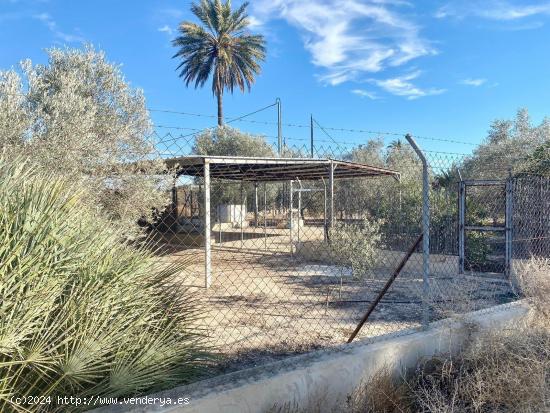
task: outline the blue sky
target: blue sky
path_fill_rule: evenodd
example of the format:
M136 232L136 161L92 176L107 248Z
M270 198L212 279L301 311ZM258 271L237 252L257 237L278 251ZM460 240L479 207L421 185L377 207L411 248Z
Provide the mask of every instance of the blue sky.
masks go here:
M268 42L268 58L252 92L226 97L225 110L229 117L240 115L270 104L279 96L283 101L284 123L308 124L310 113L324 126L351 129L409 132L417 135L478 143L483 139L492 119L513 117L518 107L528 107L536 123L550 112L547 102L550 89L550 1L490 0L429 0L425 1L387 0L252 0L250 8L254 30L264 34ZM139 1L0 0L0 68L10 68L26 57L40 63L45 61L44 48L65 45L77 48L87 41L106 51L109 59L122 64L126 77L133 85L144 89L150 108L215 115L215 102L208 86L203 90L187 89L178 78L175 70L177 62L171 59L174 51L170 43L181 20L191 19L188 1L162 0ZM156 125L202 128L216 123L213 118L151 112ZM428 140L418 140L426 149L454 152L469 152L474 146ZM362 142L374 135L330 130L335 139L351 142ZM237 126L248 131L276 135L276 126L239 122ZM307 139L310 133L306 128L284 127L284 133L290 138ZM276 121L276 111L272 108L249 119L260 121Z

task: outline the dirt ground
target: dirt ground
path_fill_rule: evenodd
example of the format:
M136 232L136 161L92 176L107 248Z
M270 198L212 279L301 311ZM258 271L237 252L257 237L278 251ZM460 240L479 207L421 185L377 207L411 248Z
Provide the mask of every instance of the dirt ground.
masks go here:
M190 258L193 262L181 276L181 281L199 293L204 302L204 318L200 321L209 333L209 344L230 361L226 367L230 369L258 364L287 355L344 343L348 338L372 301L381 290L404 255L401 251L379 250L376 262L366 278L358 279L353 277L349 268L341 267L302 255L294 248L291 254L289 230L273 228L247 228L241 237L240 230L226 231L216 238L212 246L212 283L209 289L204 289L204 250L200 248L185 249L174 236L165 246L166 254L158 259L165 263ZM509 284L502 274L457 274L457 256L431 255L430 302L430 319L441 318L456 313L474 310L513 300L513 295ZM373 313L357 338L367 338L420 326L422 318L422 255L414 253L400 275ZM319 242L323 240L323 229L303 227L301 231L301 241ZM299 245L294 233L294 245Z

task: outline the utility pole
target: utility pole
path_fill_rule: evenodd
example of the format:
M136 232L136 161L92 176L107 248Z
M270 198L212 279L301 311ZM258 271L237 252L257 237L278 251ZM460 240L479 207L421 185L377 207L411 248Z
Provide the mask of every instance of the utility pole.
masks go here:
M282 155L283 147L282 126L282 109L281 98L276 98L278 122L277 120L278 128L278 156L281 157Z
M314 126L313 124L314 122L312 114L310 117L310 142L311 158L314 158Z

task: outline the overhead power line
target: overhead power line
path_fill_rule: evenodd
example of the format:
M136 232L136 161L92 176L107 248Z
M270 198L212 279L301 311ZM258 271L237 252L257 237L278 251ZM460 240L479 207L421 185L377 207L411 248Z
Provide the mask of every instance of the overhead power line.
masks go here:
M369 134L384 136L391 136L402 137L407 134L403 132L385 131L337 127L321 126L316 121L314 127L321 129L326 135L328 131L335 131L352 133ZM261 121L249 119L244 119L277 105L277 103L274 103L257 110L244 115L235 117L230 119L225 123L246 122L254 124L271 125L278 125L278 122L268 121ZM146 108L151 112L177 114L177 115L208 118L212 119L218 117L215 115L190 112L153 108ZM478 144L461 140L411 134L418 139L472 146L478 146ZM281 125L286 127L305 128L310 128L311 125L300 124L296 123L282 123ZM13 93L3 92L2 95L25 97L27 95L20 93ZM187 129L183 127L171 127L159 125L158 127L177 129ZM186 128L190 130L200 130L193 128Z

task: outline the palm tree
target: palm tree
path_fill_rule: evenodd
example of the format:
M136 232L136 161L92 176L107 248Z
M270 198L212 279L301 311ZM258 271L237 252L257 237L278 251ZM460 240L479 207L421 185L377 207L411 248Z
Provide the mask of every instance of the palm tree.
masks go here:
M236 86L244 93L246 87L250 91L251 86L254 82L255 78L261 71L260 64L265 58L265 41L263 35L253 35L245 31L250 23L246 10L249 2L246 2L234 12L231 7L231 1L227 0L223 3L219 0L201 0L199 4L193 3L190 10L204 25L184 21L179 25L179 36L173 40L173 45L178 48L177 53L172 57L182 59L178 67L179 77L183 79L188 87L190 83L195 82L195 88L204 86L212 73L212 92L217 97L218 111L218 126L223 126L223 96L224 90L228 90L232 93Z
M403 144L401 140L399 139L398 139L391 142L388 147L389 149L400 150L403 148Z

